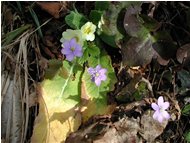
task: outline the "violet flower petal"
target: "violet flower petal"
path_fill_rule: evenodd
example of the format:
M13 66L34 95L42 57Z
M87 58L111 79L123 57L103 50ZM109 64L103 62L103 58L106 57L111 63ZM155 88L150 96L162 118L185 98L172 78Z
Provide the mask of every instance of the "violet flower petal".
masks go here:
M169 119L170 117L169 113L166 111L162 111L162 114L164 118Z
M98 78L95 78L95 84L98 86L100 86L101 82L102 81Z
M97 71L101 70L101 66L99 65L97 65L95 69Z
M161 124L163 120L163 116L159 115L158 118L158 120Z
M169 106L169 102L164 102L162 106L162 107L165 111Z
M152 103L151 106L155 111L159 110L159 106L155 103Z
M61 51L62 54L67 55L68 54L72 54L72 51L71 50L67 48L63 48Z
M153 115L153 117L156 121L159 115L159 111L156 111Z
M68 61L72 61L74 57L74 55L72 54L68 54L67 56L66 54L66 58Z
M162 106L164 102L163 96L160 96L158 99L158 106Z
M73 37L70 41L70 47L73 48L71 47L76 47L77 43L76 44L76 39L74 38Z

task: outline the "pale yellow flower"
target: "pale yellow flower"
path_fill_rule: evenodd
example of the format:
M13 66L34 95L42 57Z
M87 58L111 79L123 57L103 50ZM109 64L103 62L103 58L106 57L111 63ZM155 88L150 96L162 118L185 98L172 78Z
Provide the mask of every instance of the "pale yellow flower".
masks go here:
M81 27L81 30L83 38L88 41L93 41L95 38L95 34L94 33L96 30L96 25L95 25L91 22L87 22L86 24Z
M98 23L98 27L102 32L102 25L104 25L105 24L103 16L101 16L101 19Z
M81 45L82 47L83 45L84 39L82 38L82 34L81 30L75 30L67 29L66 31L62 33L62 39L61 37L60 42L62 42L62 43L66 41L67 40L71 40L69 39L75 38L77 43Z

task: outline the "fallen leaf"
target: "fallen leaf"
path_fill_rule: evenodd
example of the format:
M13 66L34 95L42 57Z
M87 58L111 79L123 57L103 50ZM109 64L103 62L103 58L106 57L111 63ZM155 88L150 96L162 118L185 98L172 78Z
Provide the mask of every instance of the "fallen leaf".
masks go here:
M75 78L74 80L72 79L73 75L73 70L75 66L74 64L69 64L69 62L65 61L63 61L63 65L61 69L55 73L58 73L50 80L51 79L46 79L42 82L40 86L41 88L41 96L39 96L39 107L40 105L39 113L35 121L35 124L32 137L31 140L32 143L36 143L49 142L49 143L64 142L69 133L76 131L79 127L81 123L81 114L76 110L78 107L80 100L80 96L78 82L79 84L81 73L81 69L78 69L77 73L75 73Z
M103 136L101 134L95 141L94 139L93 143L125 143L131 143L133 142L138 143L142 143L142 141L138 136L137 134L140 128L139 125L139 119L137 119L125 117L125 118L120 119L118 122L114 123L112 127L110 128L109 129Z
M139 32L142 28L143 27L138 18L137 17L137 16L140 12L141 11L141 7L138 5L134 5L136 6L131 6L127 8L124 19L124 26L125 30L127 33L128 34L133 37L139 37Z
M148 36L146 39L142 40L138 38L132 37L131 39L122 45L121 49L122 57L123 57L122 61L124 65L131 66L145 66L150 63L155 52L153 48L152 47L152 43Z
M177 72L177 77L180 81L181 83L181 87L188 88L190 88L190 73L189 72L185 70L180 70L182 71Z
M55 17L53 18L59 18L60 16L60 11L63 10L63 7L66 11L67 9L66 8L67 2L66 1L62 3L60 2L37 2L37 3L42 9L46 11L53 16Z
M177 51L176 57L177 57L178 62L182 64L183 63L185 64L183 65L188 65L190 62L190 43L186 44L180 47Z
M169 121L165 120L161 123L160 123L157 121L153 119L153 111L149 110L148 110L142 115L141 120L141 125L140 129L141 128L140 132L139 132L142 137L148 142L154 142L154 141L158 136L162 134L168 122Z

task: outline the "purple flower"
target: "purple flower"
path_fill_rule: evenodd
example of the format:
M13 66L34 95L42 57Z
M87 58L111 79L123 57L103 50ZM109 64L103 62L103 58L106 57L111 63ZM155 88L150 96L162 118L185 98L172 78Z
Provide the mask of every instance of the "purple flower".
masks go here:
M157 119L161 124L164 119L169 119L170 117L169 113L166 111L164 110L168 109L169 105L169 102L164 102L164 100L162 96L161 95L158 99L158 104L154 103L151 104L151 106L155 111L154 115L153 113L153 117L156 121Z
M93 83L94 81L97 86L100 86L101 82L101 81L105 81L107 78L106 74L107 70L108 69L103 68L102 69L100 65L97 65L96 68L91 68L93 67L88 68L88 72L91 76L91 81L92 79Z
M67 57L65 58L69 61L71 61L76 57L81 57L83 53L82 52L82 47L78 44L77 43L75 38L73 38L70 40L65 41L62 45L63 49L62 47L61 53Z

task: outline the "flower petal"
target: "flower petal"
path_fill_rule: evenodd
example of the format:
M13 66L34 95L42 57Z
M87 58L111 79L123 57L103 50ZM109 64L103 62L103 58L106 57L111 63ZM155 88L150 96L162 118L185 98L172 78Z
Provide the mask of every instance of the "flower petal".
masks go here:
M103 68L99 70L99 73L102 75L106 73L107 71L108 70Z
M166 111L162 111L162 114L164 118L169 119L170 117L169 113Z
M75 37L74 39L73 37L70 41L70 47L76 47L77 45Z
M101 71L101 65L97 65L95 69L97 73L98 72L99 72L100 69Z
M69 41L65 41L63 44L63 48L70 48L70 46Z
M162 106L164 102L163 96L160 96L158 99L158 106Z
M93 41L95 39L95 35L92 33L87 35L86 36L86 40L89 41Z
M82 48L80 45L77 45L73 53L74 53L75 56L81 57L83 55Z
M163 119L164 119L162 115L159 115L158 118L157 118L160 123L162 123Z
M159 111L157 111L153 114L153 117L156 121L159 115L160 115Z
M155 111L159 110L159 106L155 103L152 103L151 106Z
M95 74L95 70L94 69L90 67L91 68L87 68L89 69L87 70L90 75L91 75Z
M66 48L62 48L61 52L63 55L67 55L72 54L72 51L70 49Z
M104 73L103 75L100 75L100 79L103 81L104 81L108 78L107 77Z
M170 105L169 102L164 102L162 105L162 109L166 110L169 106Z
M98 86L100 86L101 82L102 81L98 78L95 78L95 84Z
M69 61L72 61L74 57L73 53L66 55L66 59Z

